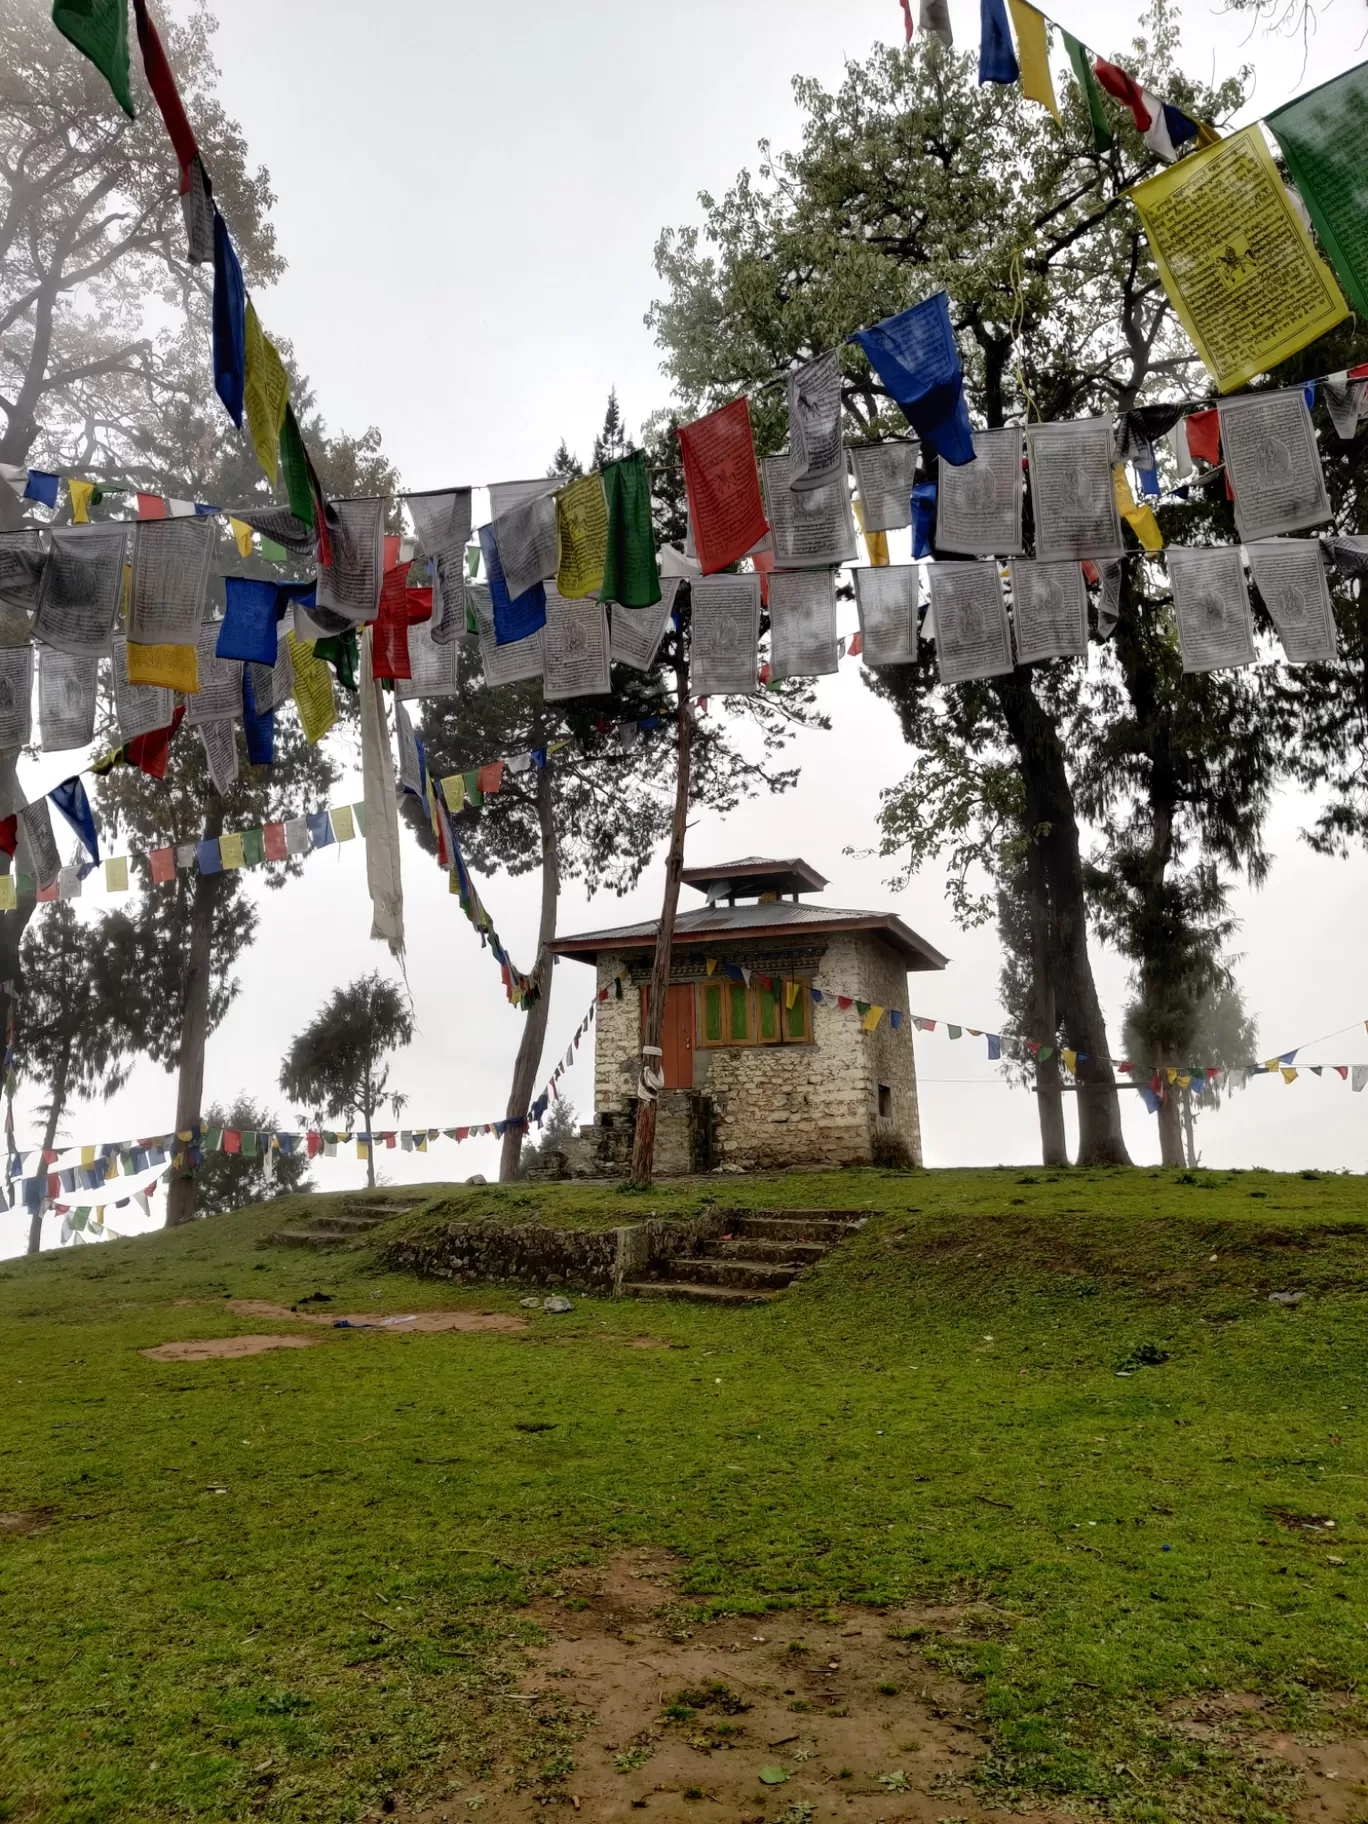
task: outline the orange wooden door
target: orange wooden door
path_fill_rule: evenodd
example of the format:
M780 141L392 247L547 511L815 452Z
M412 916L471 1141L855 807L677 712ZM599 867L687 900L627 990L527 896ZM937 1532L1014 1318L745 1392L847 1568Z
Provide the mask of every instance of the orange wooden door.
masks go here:
M672 984L667 991L662 1034L662 1064L665 1090L691 1090L693 1086L693 1060L695 1025L695 1004L693 983ZM642 988L643 1031L648 1007L648 989Z

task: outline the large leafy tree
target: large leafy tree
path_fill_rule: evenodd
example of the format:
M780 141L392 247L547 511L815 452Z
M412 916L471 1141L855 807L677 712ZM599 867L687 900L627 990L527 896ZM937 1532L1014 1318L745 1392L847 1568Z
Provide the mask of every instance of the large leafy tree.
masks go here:
M1063 91L1063 129L1012 88L977 87L971 62L927 43L853 64L834 95L807 81L795 85L807 117L800 149L764 155L757 179L745 173L723 200L704 197L705 226L662 235L656 261L668 289L651 314L678 388L691 410L764 382L942 286L949 291L974 419L984 424L1126 412L1145 400L1199 391L1205 382L1179 330L1124 191L1153 163L1147 147L1118 112L1111 150L1095 150L1077 87ZM1126 899L1137 850L1149 850L1159 898L1174 891L1189 908L1213 869L1238 863L1258 877L1262 820L1274 772L1258 730L1267 682L1183 679L1166 606L1133 563L1117 646L1097 648L1096 688L1081 699L1077 667L1053 662L952 691L939 688L927 646L917 664L885 671L875 685L894 702L918 760L885 804L884 844L912 865L949 852L965 915L982 916L1005 893L1021 1026L1026 1036L1087 1055L1080 1068L1080 1158L1124 1159L1106 1029L1088 955L1089 887L1144 976L1164 973L1166 922ZM1220 117L1241 99L1238 83L1205 91L1178 71L1170 18L1160 8L1124 60L1151 87L1199 118ZM844 399L855 436L904 429L861 357L846 349ZM1039 1077L1046 1156L1061 1156L1063 1123L1049 1069ZM762 445L776 448L785 431L778 391L751 393ZM1171 750L1152 791L1120 761L1149 740ZM1085 854L1079 779L1086 779L1086 812L1104 826L1099 856ZM1218 905L1211 904L1194 989L1222 932ZM1091 752L1098 733L1114 737L1101 758Z
M253 1155L220 1151L207 1155L197 1175L197 1206L202 1215L229 1212L270 1198L312 1189L308 1156L299 1152L271 1154L261 1151ZM205 1113L205 1127L263 1132L276 1130L280 1125L273 1111L251 1096L241 1092L228 1107L215 1102Z
M398 986L374 972L345 988L335 990L310 1024L294 1038L280 1068L280 1088L308 1115L361 1121L371 1138L368 1150L368 1186L375 1186L373 1118L386 1096L390 1072L389 1054L412 1043L414 1027L410 1006ZM402 1096L387 1097L396 1113L402 1106Z
M539 682L490 688L484 681L477 640L467 636L460 660L458 694L424 702L421 730L430 771L438 778L504 756L535 753L568 736L570 743L549 756L547 764L504 776L501 792L457 818L458 839L477 871L496 869L516 876L540 869L540 914L535 964L542 990L525 1015L506 1112L500 1178L518 1177L523 1131L517 1124L527 1114L538 1079L549 1012L552 976L549 946L556 935L561 887L566 879L581 878L589 889L623 893L636 883L670 825L672 797L663 731L626 743L600 726L656 718L668 728L674 719L669 676L683 636L671 626L651 673L615 664L608 697L545 703ZM737 743L721 717L700 722L694 749L693 801L725 814L749 793L790 790L798 775L776 763L790 732L802 723L817 723L807 688L787 685L740 710L759 738ZM661 537L682 536L681 507L669 476L650 464ZM614 391L593 448L608 461L631 450ZM548 473L568 477L581 472L564 439ZM421 842L432 847L430 827L412 798L405 811Z

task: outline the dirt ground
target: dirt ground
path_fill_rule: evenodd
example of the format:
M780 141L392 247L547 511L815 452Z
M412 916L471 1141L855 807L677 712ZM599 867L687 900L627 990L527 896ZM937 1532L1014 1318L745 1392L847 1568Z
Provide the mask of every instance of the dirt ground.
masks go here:
M344 1327L374 1329L390 1334L497 1331L508 1332L528 1329L528 1320L503 1312L436 1311L400 1314L309 1312L295 1310L262 1300L233 1299L216 1306L242 1318L296 1323L329 1330ZM186 1362L240 1358L279 1349L311 1347L315 1338L271 1333L171 1342L139 1351L152 1360ZM211 1301L176 1300L177 1306Z

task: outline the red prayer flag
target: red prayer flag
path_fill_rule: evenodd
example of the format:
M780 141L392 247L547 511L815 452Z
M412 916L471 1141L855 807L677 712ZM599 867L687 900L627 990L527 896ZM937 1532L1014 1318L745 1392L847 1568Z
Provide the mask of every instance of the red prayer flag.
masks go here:
M1215 408L1188 415L1185 420L1185 428L1190 455L1216 465L1220 459L1219 413Z
M1086 584L1097 585L1100 580L1099 574L1094 564L1087 560L1080 560Z
M501 789L504 766L505 762L501 759L479 768L477 776L477 789L484 795L497 793Z
M769 578L775 567L775 555L773 551L753 553L752 560L754 571L759 575L762 605L768 608L769 602Z
M853 1004L853 997L838 995L837 1000L838 1007L842 1009L849 1009Z
M181 174L180 193L185 194L189 186L189 168L198 151L196 139L188 121L168 60L156 29L147 12L145 0L134 0L136 27L146 76L176 154Z
M392 1132L386 1132L382 1137L387 1148L392 1150L395 1146L396 1142L396 1135Z
M140 520L152 520L163 519L167 517L166 505L163 497L154 494L138 492L136 497L137 503L137 515Z
M771 680L772 670L770 663L766 662L760 668L758 679L760 686L767 686Z
M311 1158L316 1156L321 1149L322 1143L321 1133L313 1130L306 1133L306 1144L307 1156Z
M1097 57L1093 67L1100 85L1131 110L1138 131L1144 135L1153 123L1153 118L1145 104L1143 92L1135 80L1117 66Z
M401 539L398 535L385 535L383 542L383 569L387 573L395 569L399 562Z
M13 858L17 848L17 814L13 814L0 820L0 849Z
M164 884L173 880L175 876L174 847L168 846L153 850L150 855L151 878L155 883Z
M703 575L721 572L746 555L768 532L761 495L747 400L743 397L691 424L678 429L694 543Z
M55 1198L61 1191L59 1174L47 1174L47 1194L49 1198Z
M468 1136L469 1132L468 1127L459 1127L454 1130L454 1136L457 1142L463 1141Z
M847 651L849 657L856 657L861 654L863 644L861 631L857 631L850 640Z
M910 0L901 0L901 4L905 23L905 42L911 44L914 34L914 23L911 9Z
M266 861L286 860L288 852L284 826L283 822L275 822L264 825L264 852Z
M58 896L58 882L55 878L48 886L39 889L35 895L38 902L51 902L56 900Z
M1368 378L1368 362L1348 370L1347 377L1350 380L1356 380Z
M165 729L153 731L135 738L126 745L125 756L127 761L152 778L160 780L165 778L169 756L169 746L186 713L183 703L174 710L171 724Z
M1334 1066L1334 1068L1341 1078L1347 1080L1348 1074L1348 1066Z
M239 1154L241 1149L241 1131L225 1128L223 1132L223 1151L232 1154Z

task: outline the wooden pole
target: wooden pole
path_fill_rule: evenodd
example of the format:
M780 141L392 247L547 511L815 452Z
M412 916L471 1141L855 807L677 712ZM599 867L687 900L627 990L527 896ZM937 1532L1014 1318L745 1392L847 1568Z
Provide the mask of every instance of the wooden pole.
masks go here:
M673 935L683 863L690 780L693 723L688 698L686 664L682 652L675 662L678 706L676 794L668 855L665 888L648 995L646 1020L642 1043L643 1068L658 1071L666 1000L668 992ZM657 1110L657 1097L650 1084L643 1082L639 1088L631 1173L633 1182L647 1186L652 1182Z

